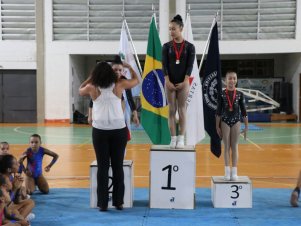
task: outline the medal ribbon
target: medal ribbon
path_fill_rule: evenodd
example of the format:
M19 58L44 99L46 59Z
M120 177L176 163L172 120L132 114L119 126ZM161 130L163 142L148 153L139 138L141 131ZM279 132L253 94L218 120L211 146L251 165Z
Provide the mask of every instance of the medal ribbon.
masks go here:
M180 59L180 57L184 48L185 40L181 43L180 50L178 51L176 44L176 43L173 39L173 45L176 56L176 60L179 61Z
M233 109L233 105L236 98L236 89L234 89L233 98L232 97L232 101L231 103L230 98L228 93L228 89L226 89L226 95L230 109L232 110Z

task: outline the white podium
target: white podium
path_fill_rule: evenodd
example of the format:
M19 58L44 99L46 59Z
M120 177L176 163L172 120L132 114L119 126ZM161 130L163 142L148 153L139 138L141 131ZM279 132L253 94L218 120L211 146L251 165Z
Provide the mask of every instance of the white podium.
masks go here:
M211 180L211 195L213 206L216 208L252 208L252 183L248 176L239 176L237 181L225 181L223 176L213 176Z
M124 176L125 191L124 198L124 203L123 207L128 208L132 207L133 205L133 192L134 187L133 185L134 183L133 178L134 180L133 167L133 161L131 160L124 160L123 164ZM90 207L93 208L97 208L97 162L95 159L90 165ZM112 193L113 189L112 182L112 169L110 165L109 172L109 183L108 187L109 191L109 200L108 207L112 209Z
M187 146L183 149L170 149L170 147L166 145L155 145L151 147L150 154L150 208L182 209L194 209L195 203L195 173L196 169L195 150L192 146Z

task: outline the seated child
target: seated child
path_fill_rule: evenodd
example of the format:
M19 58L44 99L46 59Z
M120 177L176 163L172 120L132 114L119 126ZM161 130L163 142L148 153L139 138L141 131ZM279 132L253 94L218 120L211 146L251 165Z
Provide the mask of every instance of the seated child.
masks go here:
M0 156L6 155L10 155L10 147L8 142L4 141L0 143ZM23 186L22 186L19 193L20 197L18 197L22 200L30 198L30 197L31 196L27 195L26 188ZM21 174L22 173L22 169L24 168L23 164L20 164L18 172L19 173ZM11 180L13 180L13 175L10 175L9 178Z
M13 210L13 211L8 208L8 205L10 205L11 201L9 193L7 189L9 188L7 181L5 176L0 174L0 225L11 226L15 226L19 225L23 226L27 226L29 225L29 221L20 214L17 210Z
M47 194L49 193L49 187L45 177L43 176L42 171L42 163L44 155L48 155L53 157L53 158L49 165L48 165L43 169L47 172L51 171L50 170L50 169L57 160L59 156L55 153L45 148L41 147L41 139L40 135L36 134L32 134L30 138L30 146L23 154L19 161L21 165L26 158L27 158L27 166L25 170L26 176L25 185L26 183L27 192L28 194L32 194L35 189L36 184L42 193Z
M4 142L6 141L0 143L0 155L10 154L9 153L9 146L8 142Z

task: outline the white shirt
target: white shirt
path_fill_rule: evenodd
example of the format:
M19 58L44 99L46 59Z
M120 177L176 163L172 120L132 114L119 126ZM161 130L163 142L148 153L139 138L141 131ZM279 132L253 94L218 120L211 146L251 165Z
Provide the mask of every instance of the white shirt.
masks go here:
M121 101L121 99L114 94L113 91L115 85L114 83L111 87L99 89L101 93L100 94L93 102L92 119L92 126L95 128L105 130L121 129L125 127L126 126Z

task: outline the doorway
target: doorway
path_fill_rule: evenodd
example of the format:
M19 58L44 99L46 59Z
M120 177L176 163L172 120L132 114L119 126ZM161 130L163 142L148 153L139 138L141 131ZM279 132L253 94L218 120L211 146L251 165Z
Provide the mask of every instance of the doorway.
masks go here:
M36 71L30 70L2 70L0 73L0 123L33 123L37 122L37 105L36 82Z

